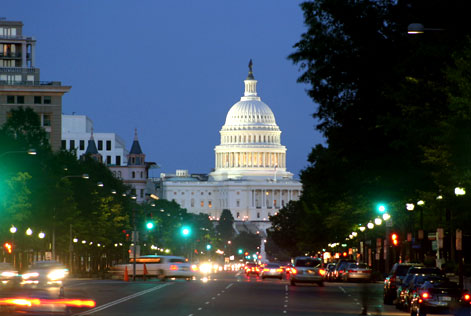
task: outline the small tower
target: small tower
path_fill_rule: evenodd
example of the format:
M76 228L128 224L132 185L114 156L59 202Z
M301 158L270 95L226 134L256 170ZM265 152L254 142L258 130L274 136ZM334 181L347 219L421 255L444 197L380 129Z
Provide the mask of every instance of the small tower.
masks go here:
M128 166L145 166L145 155L142 151L139 143L137 133L137 129L135 129L135 131L134 140L130 151L128 157Z
M91 134L90 139L89 139L86 151L85 152L81 157L82 160L85 160L86 157L89 156L96 161L102 163L102 155L98 152L93 136L93 129L92 127Z

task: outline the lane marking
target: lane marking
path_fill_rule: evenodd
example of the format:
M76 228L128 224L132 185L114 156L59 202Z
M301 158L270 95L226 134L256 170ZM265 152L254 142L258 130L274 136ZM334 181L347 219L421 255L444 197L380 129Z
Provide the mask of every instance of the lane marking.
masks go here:
M151 292L155 291L164 287L172 285L174 283L168 283L164 284L158 285L149 289L138 292L128 296L122 298L102 305L87 311L75 314L74 313L75 316L88 315L93 314L97 312L108 308L121 303L132 299L136 297L144 295Z
M282 312L285 314L288 312L285 310Z
M200 307L199 306L198 311L201 311L202 309L202 307Z
M210 303L208 300L207 302L205 302L206 305Z
M193 314L189 314L188 316L193 316Z
M347 293L345 289L342 288L344 287L339 286L339 288L342 292L346 294Z
M233 285L233 283L229 283L231 284L227 285L225 289L227 290L228 289Z
M222 294L218 293L217 292L217 296L220 296Z
M288 285L285 285L285 291L288 292Z
M216 298L217 297L212 297L212 300L215 300Z

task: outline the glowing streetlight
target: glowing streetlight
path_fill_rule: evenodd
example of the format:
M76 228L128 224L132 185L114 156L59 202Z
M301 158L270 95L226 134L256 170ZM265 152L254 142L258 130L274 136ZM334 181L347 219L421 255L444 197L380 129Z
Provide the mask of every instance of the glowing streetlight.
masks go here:
M366 228L365 226L360 226L359 229L361 232L364 232Z
M12 227L10 229L10 233L14 234L15 233L17 232L17 228L16 227L12 225Z
M41 239L45 238L45 233L44 232L40 232L38 235L39 238Z
M406 205L406 209L409 211L413 211L415 207L416 206L412 203L407 203Z
M31 236L33 233L32 229L30 228L29 227L26 231L26 235Z
M455 195L458 196L465 195L466 193L465 189L461 187L456 187L454 190Z
M386 221L390 219L391 218L390 214L386 213L384 214L383 215L383 220Z
M377 224L378 226L382 224L382 219L380 218L375 218L374 222L376 226Z
M369 229L373 229L375 225L371 222L370 221L367 225L368 230Z

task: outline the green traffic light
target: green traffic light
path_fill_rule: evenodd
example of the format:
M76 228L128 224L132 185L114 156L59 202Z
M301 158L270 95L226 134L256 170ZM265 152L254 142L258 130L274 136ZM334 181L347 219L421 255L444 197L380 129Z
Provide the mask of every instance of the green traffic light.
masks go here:
M238 249L238 254L242 254L243 253L243 249Z
M207 246L206 244L206 249L209 250L213 247L209 244Z
M154 223L152 222L147 222L146 224L146 228L150 230L154 228Z
M378 211L381 213L383 213L387 210L386 205L382 204L379 204L378 207Z
M187 227L182 227L181 230L181 234L186 237L187 236L189 236L191 232L191 229Z

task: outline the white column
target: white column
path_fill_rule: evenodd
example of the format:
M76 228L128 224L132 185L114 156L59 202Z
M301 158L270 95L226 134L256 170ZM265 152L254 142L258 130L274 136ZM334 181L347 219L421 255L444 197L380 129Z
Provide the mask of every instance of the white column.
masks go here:
M28 44L25 42L23 42L21 46L22 48L22 67L25 68L27 64L26 62L27 52L26 45Z

